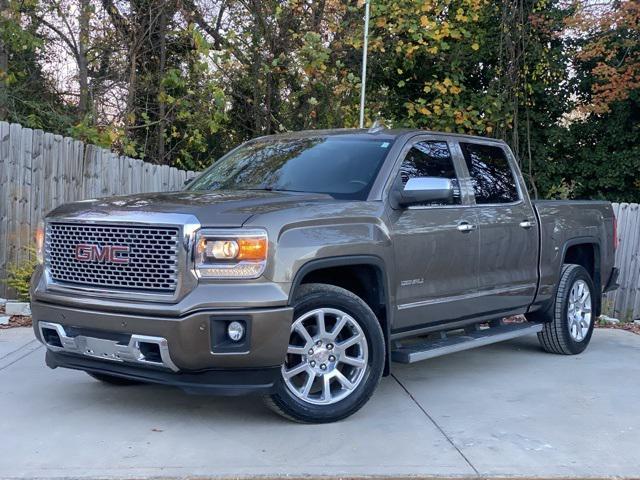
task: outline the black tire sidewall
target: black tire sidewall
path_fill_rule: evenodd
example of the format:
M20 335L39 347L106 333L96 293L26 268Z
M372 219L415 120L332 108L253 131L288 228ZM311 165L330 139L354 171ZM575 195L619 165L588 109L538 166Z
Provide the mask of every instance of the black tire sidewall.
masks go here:
M593 281L587 271L581 266L575 266L567 272L566 287L561 299L561 306L562 318L555 320L560 323L565 342L572 354L577 354L583 352L590 342L595 326L595 302L596 300L594 296L595 288ZM573 285L578 280L583 280L588 286L591 298L592 317L589 329L583 340L579 342L575 341L571 335L569 329L568 311L569 303L569 299Z
M312 423L324 423L336 421L347 417L359 410L368 400L379 383L384 367L385 360L384 337L378 320L375 315L365 303L357 297L351 295L345 290L330 286L315 286L315 289L299 297L294 306L294 321L306 313L318 308L336 308L350 315L358 322L366 337L368 350L368 367L364 377L359 385L348 397L337 403L328 405L315 405L304 402L289 391L282 376L277 383L275 393L272 397L273 402L288 415L298 421Z

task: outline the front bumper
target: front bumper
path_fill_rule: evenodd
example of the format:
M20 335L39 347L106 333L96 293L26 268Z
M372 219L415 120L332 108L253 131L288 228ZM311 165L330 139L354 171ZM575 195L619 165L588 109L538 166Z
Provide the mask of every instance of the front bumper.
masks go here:
M159 369L107 362L107 361L47 350L46 357L46 364L51 368L61 367L116 376L143 382L177 387L189 393L201 394L226 395L263 394L272 393L280 372L280 368L276 367L253 369L213 369L189 372L185 371L179 372L164 371Z
M131 348L124 350L126 346L133 346L136 339L152 338L162 342L171 361L160 366L168 373L199 372L207 370L234 369L240 370L279 367L285 358L293 312L291 307L268 308L245 310L212 310L196 311L181 317L167 317L100 311L47 303L35 300L32 304L32 315L36 337L45 344L40 325L60 325L65 336L79 341L69 340L67 349L49 347L54 354L85 359L92 344L108 353L107 358L116 353L123 354L123 358L88 359L110 368L125 369L131 368L142 369L154 367L127 361L136 350ZM237 343L231 342L225 336L227 324L233 320L243 322L246 327L246 334L243 340ZM87 348L87 338L90 343Z

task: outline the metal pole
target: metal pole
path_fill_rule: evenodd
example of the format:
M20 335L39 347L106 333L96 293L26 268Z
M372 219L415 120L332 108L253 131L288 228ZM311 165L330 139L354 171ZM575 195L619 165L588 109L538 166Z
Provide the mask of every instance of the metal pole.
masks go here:
M365 101L366 81L367 61L368 39L370 8L370 0L366 0L365 7L365 15L364 38L363 50L362 65L361 87L360 110L359 128L364 128L364 113Z

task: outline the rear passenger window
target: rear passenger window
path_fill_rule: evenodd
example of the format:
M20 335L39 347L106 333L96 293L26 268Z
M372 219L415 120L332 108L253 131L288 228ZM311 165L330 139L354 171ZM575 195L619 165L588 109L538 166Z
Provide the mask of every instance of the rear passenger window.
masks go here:
M453 204L460 204L460 193L458 181L450 151L446 142L440 141L423 141L415 144L407 154L400 169L400 174L404 185L409 179L417 177L434 177L451 179L454 187L454 193Z
M460 143L461 148L472 180L475 196L476 204L489 204L512 203L519 199L516 181L503 148L488 145L467 143Z

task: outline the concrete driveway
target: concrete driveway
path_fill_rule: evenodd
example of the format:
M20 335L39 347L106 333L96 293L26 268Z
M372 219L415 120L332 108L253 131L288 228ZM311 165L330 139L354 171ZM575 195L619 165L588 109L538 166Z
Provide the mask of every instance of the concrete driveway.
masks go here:
M394 376L384 379L373 399L360 413L340 423L320 426L291 424L263 408L259 399L188 396L173 389L154 386L112 387L101 384L82 373L60 369L53 371L44 366L44 352L27 329L0 331L0 478L111 478L229 476L366 476L375 475L453 477L640 477L640 336L623 331L597 330L587 353L571 358L542 353L535 336L408 366L394 365Z

